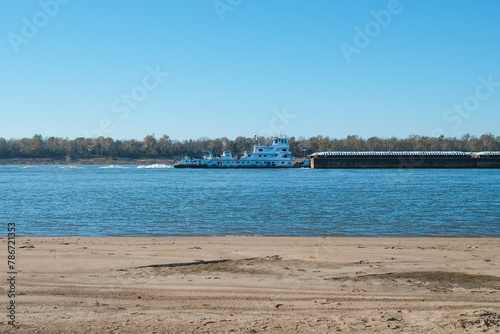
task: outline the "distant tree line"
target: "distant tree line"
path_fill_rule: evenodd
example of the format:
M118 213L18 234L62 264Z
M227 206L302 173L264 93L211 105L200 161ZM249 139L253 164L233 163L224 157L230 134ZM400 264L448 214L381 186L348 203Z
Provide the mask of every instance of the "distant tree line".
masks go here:
M177 159L185 155L194 156L202 156L202 150L210 150L214 155L219 155L226 150L232 150L233 156L240 155L249 150L257 143L268 144L273 139L261 137L257 139L245 137L238 137L233 140L224 137L215 139L203 138L196 140L173 140L167 135L157 138L153 135L148 135L142 140L131 139L117 140L107 137L66 139L68 138L47 137L37 134L31 138L15 139L5 139L0 137L0 158L69 158L74 159L107 157L114 158L172 158ZM412 135L405 139L372 137L365 140L356 135L352 135L341 139L319 136L308 138L289 138L290 149L295 157L302 157L306 148L308 154L323 151L500 151L500 137L487 134L477 137L466 134L460 138L431 137Z

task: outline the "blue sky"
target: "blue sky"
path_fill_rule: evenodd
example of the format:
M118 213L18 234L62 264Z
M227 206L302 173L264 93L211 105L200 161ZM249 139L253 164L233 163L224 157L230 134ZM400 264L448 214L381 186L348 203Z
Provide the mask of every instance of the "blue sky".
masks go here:
M142 138L147 134L168 135L174 139L187 139L265 135L281 131L294 137L328 136L340 138L352 134L367 138L372 136L404 138L412 134L458 136L468 133L476 136L486 133L500 134L500 1L451 1L395 0L387 1L211 0L105 1L52 0L30 1L1 0L0 25L0 137L9 138L31 137L34 133L71 138L102 135L117 139Z

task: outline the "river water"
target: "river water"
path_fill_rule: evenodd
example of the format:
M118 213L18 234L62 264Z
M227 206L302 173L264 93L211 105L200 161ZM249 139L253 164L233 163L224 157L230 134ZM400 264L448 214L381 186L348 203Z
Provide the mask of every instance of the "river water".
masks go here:
M125 168L102 168L108 166L30 166L0 166L0 218L4 223L15 222L18 234L34 236L83 236L222 235L373 236L487 236L500 237L500 170L459 169L333 170L293 169L174 169L164 165L147 166L122 166Z

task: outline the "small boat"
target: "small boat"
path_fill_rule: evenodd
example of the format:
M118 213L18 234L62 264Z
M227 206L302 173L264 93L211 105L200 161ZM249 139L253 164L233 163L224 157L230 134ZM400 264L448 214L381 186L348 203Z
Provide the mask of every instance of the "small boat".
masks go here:
M214 157L210 151L202 151L206 153L202 158L192 158L187 155L174 166L174 168L289 168L294 167L294 159L289 148L288 138L283 135L275 137L271 145L262 145L258 144L253 146L252 152L245 152L242 157L233 158L230 150L226 151L219 157Z

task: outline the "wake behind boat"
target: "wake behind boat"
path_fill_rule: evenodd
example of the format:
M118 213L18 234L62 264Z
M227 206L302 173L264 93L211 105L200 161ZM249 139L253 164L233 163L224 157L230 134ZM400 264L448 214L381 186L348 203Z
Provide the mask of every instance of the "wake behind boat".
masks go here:
M271 145L262 145L258 144L253 146L252 152L245 152L242 157L233 158L230 150L226 151L219 157L214 157L210 151L205 151L207 154L200 159L186 156L173 167L177 168L289 168L294 167L294 159L289 148L288 138L284 136L275 137Z

